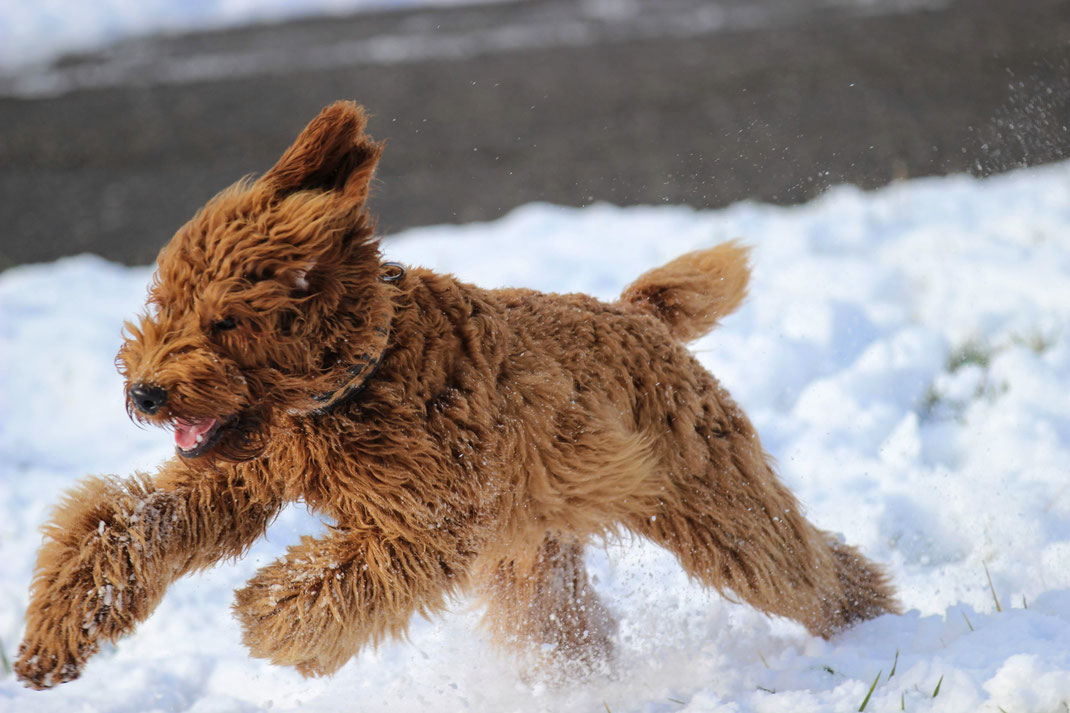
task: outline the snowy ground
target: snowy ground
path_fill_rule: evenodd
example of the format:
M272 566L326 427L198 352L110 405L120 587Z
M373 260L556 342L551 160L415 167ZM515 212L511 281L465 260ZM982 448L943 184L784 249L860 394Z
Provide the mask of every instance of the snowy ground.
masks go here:
M92 51L115 42L156 33L172 33L236 27L250 24L280 22L297 18L343 15L360 12L499 2L509 0L186 0L95 0L80 3L67 0L38 0L26 2L11 1L0 3L0 69L15 69L49 61L64 53ZM713 26L768 25L788 9L782 2L763 0L718 0L697 15L685 14L684 21L699 25L698 31L708 31ZM944 5L950 0L806 0L810 7L847 8L867 14L906 12ZM582 0L581 15L624 18L644 10L636 0ZM525 33L522 27L512 27L498 40L507 45L537 46L554 40ZM403 50L392 43L371 53L395 56L399 51L436 55L436 48ZM554 28L553 35L575 35L577 27ZM437 51L447 57L460 50L451 43ZM577 40L583 44L585 32L578 38L567 39L565 45ZM741 9L743 13L732 12L725 18L725 10Z
M495 223L413 230L390 242L388 257L450 271L484 286L524 285L551 291L583 290L611 300L637 273L687 250L741 235L754 247L755 275L748 303L694 349L748 411L810 517L888 565L909 613L868 622L828 643L812 638L799 627L704 593L689 583L668 555L640 541L611 542L588 556L599 589L621 621L618 661L611 676L563 684L525 677L514 662L495 653L472 627L479 614L462 600L444 620L414 622L411 640L363 654L330 679L309 681L246 656L228 609L232 590L318 522L299 508L288 509L246 559L180 582L137 633L94 659L80 680L43 694L22 689L10 674L0 673L0 711L192 711L543 711L788 712L857 710L879 673L867 711L1062 712L1070 708L1070 226L1070 163L979 180L962 177L913 181L870 194L843 187L808 205L786 209L744 203L716 213L678 207L569 209L532 204ZM0 637L9 660L20 637L38 527L60 492L86 473L148 469L171 452L168 433L137 429L125 417L119 380L112 366L121 321L138 310L150 272L80 257L0 274L0 549Z
M177 32L231 27L260 22L278 22L296 18L415 7L472 4L492 0L191 0L184 2L169 0L95 0L91 2L73 3L68 0L38 0L34 2L6 2L0 5L0 66L17 66L50 59L64 52L92 50L118 40L159 32Z

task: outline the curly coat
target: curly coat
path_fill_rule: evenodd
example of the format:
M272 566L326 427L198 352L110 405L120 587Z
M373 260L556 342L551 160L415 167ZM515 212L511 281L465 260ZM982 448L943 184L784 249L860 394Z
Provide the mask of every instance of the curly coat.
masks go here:
M403 634L413 613L434 614L455 594L472 588L486 601L488 625L501 642L521 646L547 643L561 660L599 661L610 653L614 624L587 581L582 550L590 539L624 527L671 550L692 578L772 614L794 618L820 637L897 608L885 575L864 557L804 520L796 500L777 478L747 417L684 346L737 307L746 292L747 252L733 242L684 256L641 277L610 305L581 294L557 295L519 289L487 290L423 269L384 265L364 203L381 148L364 134L365 113L353 103L337 103L323 110L270 171L256 181L239 182L210 201L161 252L146 314L129 331L116 362L127 383L129 408L140 421L174 428L178 453L151 476L88 478L62 500L44 531L16 672L27 685L42 689L77 677L102 640L116 641L151 614L173 580L246 551L286 503L300 500L336 522L322 538L305 538L238 591L234 608L251 654L311 675L330 674L369 644Z

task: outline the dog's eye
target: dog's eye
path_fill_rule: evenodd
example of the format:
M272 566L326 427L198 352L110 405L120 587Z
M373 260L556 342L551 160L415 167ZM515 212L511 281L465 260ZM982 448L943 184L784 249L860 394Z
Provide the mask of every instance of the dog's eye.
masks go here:
M213 323L212 326L213 331L226 331L234 329L237 325L236 321L231 317L227 317Z

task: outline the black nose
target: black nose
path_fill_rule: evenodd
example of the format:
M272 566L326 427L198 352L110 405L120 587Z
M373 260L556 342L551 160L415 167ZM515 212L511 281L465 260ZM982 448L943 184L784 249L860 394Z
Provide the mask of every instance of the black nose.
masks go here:
M150 415L154 414L163 406L167 399L167 392L162 388L157 386L141 383L137 383L130 387L128 394L131 401L136 409L146 414Z

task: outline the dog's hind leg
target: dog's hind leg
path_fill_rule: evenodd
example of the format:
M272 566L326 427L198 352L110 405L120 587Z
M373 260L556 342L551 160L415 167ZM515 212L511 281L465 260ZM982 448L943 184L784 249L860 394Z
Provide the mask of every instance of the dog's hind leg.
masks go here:
M541 652L547 646L554 656L590 665L604 661L612 651L611 638L615 625L590 585L584 563L582 542L563 540L547 534L537 546L491 564L476 575L487 607L484 623L498 643L515 649Z
M667 485L658 510L630 520L628 526L672 551L690 575L722 592L728 590L763 612L789 617L803 623L812 633L826 638L856 622L899 610L884 572L852 548L836 541L831 535L816 528L803 517L796 499L777 478L749 421L721 389L712 384L701 391L694 422L684 422L685 407L673 422L673 433L658 447L665 466Z
M235 612L243 628L243 642L255 657L268 659L276 665L292 665L305 676L330 675L366 645L376 645L386 638L403 636L413 614L430 614L444 609L446 597L466 580L470 558L451 537L416 543L365 529L334 528L323 538L304 537L300 543L289 548L286 556L260 569L250 582L236 593Z

